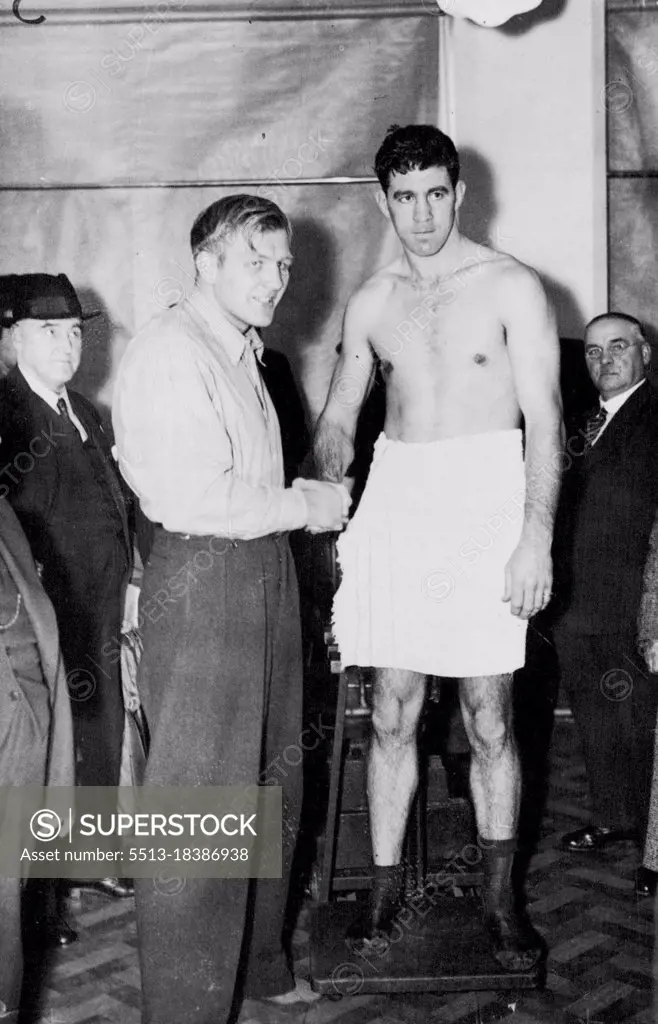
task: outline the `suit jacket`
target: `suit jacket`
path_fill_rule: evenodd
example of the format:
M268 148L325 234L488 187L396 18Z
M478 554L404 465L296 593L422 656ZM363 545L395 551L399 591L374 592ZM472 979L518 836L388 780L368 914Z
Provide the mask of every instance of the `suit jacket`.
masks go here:
M52 411L44 400L32 391L17 366L0 383L0 496L7 497L16 512L26 534L36 561L48 564L50 550L49 539L52 530L66 531L66 523L53 524L50 516L60 489L66 487L66 448L59 443L52 427ZM119 473L111 453L111 443L104 431L99 415L90 402L74 391L68 391L72 408L101 455L107 484L120 516L129 564L132 564L132 549L127 499Z
M588 635L603 633L635 633L643 589L643 577L649 553L650 538L658 506L658 394L646 381L617 412L593 448L583 452L582 433L585 421L571 425L567 447L571 463L565 471L555 534L555 612L561 625Z
M262 378L273 402L279 421L284 462L286 488L291 486L292 482L299 474L300 467L310 447L310 439L304 409L290 364L285 355L273 349L265 348L260 369Z
M74 782L73 746L70 704L59 646L57 625L53 608L41 585L25 535L15 514L6 500L0 498L0 552L17 586L35 633L48 697L50 719L41 778L36 778L24 766L34 765L35 749L40 738L35 733L33 719L29 716L18 716L19 703L6 699L16 689L17 683L0 633L0 694L8 715L16 715L16 723L10 723L5 737L7 742L0 744L0 784L40 783L71 786ZM16 753L25 752L25 765L16 762Z
M640 640L658 641L658 511L657 511L650 540L649 553L645 568L643 590L638 623L638 635ZM653 774L650 806L644 852L644 865L654 871L658 871L658 721L655 734Z
M644 573L643 590L638 621L638 639L653 641L658 640L658 509L657 511L651 535L647 560Z

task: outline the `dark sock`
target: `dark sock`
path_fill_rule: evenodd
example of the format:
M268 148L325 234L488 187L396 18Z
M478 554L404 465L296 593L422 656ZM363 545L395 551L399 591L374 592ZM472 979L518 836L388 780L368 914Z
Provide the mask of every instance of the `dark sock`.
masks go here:
M512 889L512 871L517 844L516 838L505 840L487 840L480 837L479 844L481 850L484 876L483 897L485 926L491 938L493 955L505 970L517 972L530 970L538 963L544 951L544 944L525 913L519 913L516 907Z
M517 845L516 837L503 840L490 840L479 837L478 844L482 852L482 863L484 875L484 883L483 894L485 913L493 913L497 911L508 912L512 910L513 904L511 876Z
M402 864L382 866L375 865L374 869L367 913L358 919L348 930L347 938L348 946L354 951L359 951L374 943L383 949L388 943L388 935L391 930L400 905L404 876L404 868Z
M374 928L386 928L392 923L399 906L404 875L404 869L402 864L384 866L376 865L374 867L370 901L371 907L371 919Z

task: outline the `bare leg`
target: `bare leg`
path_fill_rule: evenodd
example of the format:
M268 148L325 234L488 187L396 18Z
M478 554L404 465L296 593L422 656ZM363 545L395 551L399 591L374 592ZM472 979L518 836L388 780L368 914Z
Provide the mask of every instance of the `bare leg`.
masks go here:
M367 948L382 951L387 947L389 930L393 924L400 902L402 887L401 853L410 807L417 787L418 767L416 732L425 694L425 676L405 670L377 669L375 675L372 716L372 737L368 766L368 801L374 864L374 871L367 919L358 921L348 934L348 944L353 951L363 952Z
M494 840L510 839L516 835L520 800L520 766L512 729L512 676L507 674L463 679L460 686L460 699L465 727L471 748L471 763L470 780L477 824L480 835L485 839Z
M372 717L372 737L368 768L368 800L374 864L381 866L399 864L401 857L402 847L409 811L418 783L418 759L416 733L425 693L425 676L405 670L377 669L375 675Z
M511 880L516 841L520 796L520 767L513 735L512 710L512 679L511 674L463 679L459 690L465 726L471 747L471 787L480 839L484 877L483 899L484 905L484 922L492 943L493 954L504 969L512 971L527 971L538 962L543 952L543 942L524 913L520 913L515 903Z

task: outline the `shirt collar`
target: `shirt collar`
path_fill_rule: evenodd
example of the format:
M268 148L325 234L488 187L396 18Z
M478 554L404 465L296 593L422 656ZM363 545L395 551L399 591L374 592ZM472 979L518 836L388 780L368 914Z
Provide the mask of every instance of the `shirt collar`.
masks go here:
M18 368L32 391L45 401L53 410L58 411L57 404L59 399L63 398L67 406L67 409L71 412L70 402L65 386L59 394L46 387L32 374L26 369L19 365Z
M604 408L609 415L615 414L632 395L636 391L645 383L646 378L644 378L635 385L624 392L607 400L603 400L600 396L599 400L601 408Z
M241 359L248 343L261 365L264 344L257 331L254 327L249 327L244 334L224 316L218 306L207 299L196 287L190 296L189 301L210 327L213 333L222 343L233 365L237 365Z

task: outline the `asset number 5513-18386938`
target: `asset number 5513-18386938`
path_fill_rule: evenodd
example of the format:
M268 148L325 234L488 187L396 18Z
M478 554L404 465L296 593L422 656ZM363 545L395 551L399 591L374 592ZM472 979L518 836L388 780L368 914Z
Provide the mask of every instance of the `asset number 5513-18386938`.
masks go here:
M192 848L186 847L169 850L162 848L146 848L130 848L128 852L128 860L132 862L141 861L153 862L171 860L178 862L187 862L248 861L250 851L246 848L218 848L196 847Z

